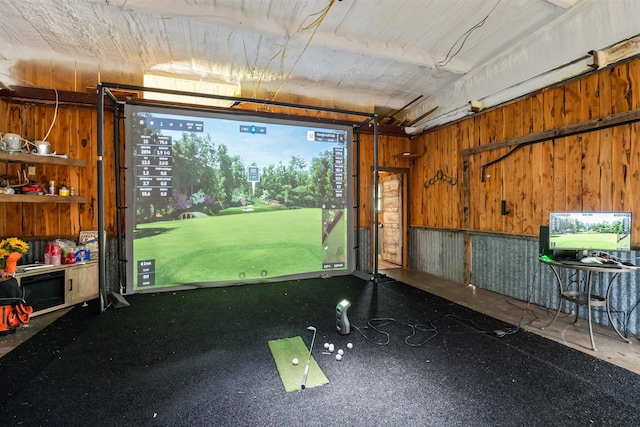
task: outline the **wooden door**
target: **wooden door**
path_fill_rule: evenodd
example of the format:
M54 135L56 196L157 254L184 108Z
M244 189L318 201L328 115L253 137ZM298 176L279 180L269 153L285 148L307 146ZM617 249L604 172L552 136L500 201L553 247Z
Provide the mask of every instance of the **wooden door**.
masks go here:
M393 174L380 178L381 196L381 226L380 231L382 235L381 242L381 260L399 265L403 265L403 214L402 210L403 206L403 178L402 174Z

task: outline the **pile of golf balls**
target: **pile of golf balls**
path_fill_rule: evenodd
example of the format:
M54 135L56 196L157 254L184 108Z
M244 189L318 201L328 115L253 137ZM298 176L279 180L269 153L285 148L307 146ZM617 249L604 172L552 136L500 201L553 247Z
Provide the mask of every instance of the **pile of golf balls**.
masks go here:
M335 348L334 344L326 342L324 345L325 351L326 349L328 353L334 353L335 349ZM341 361L345 353L343 349L338 349L336 354L335 357L337 361ZM353 344L348 342L347 346L348 350L353 348Z

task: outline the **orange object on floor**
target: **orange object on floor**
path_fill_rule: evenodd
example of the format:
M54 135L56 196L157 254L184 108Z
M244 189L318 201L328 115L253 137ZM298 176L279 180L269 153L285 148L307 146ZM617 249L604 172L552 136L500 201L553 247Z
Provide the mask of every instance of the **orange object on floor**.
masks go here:
M18 284L15 278L10 279L0 281L0 335L6 335L15 332L16 328L23 324L27 324L34 309L27 304L23 297L23 290Z

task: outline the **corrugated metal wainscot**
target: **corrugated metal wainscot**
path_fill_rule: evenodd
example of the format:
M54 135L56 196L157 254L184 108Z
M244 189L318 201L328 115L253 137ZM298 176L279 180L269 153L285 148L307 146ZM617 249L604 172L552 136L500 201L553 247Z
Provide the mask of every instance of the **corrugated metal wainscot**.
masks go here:
M464 233L457 231L449 231L437 230L415 227L411 227L409 233L409 255L408 266L413 269L421 271L459 283L463 283L464 279Z
M501 235L471 234L472 249L471 272L471 283L475 286L545 307L556 309L559 302L559 297L556 277L550 267L538 261L539 249L539 238L507 237ZM637 306L640 299L640 287L638 283L640 271L618 275L611 289L610 300L614 320L620 330L625 330L635 335L640 334L640 310ZM576 286L584 284L586 274L581 274L580 281L575 270L559 268L558 272L564 286L572 286L571 290L577 290ZM615 273L594 273L592 280L592 293L605 296L608 284ZM610 252L610 254L623 260L629 260L638 266L640 254L636 251L630 252ZM610 324L605 309L593 308L593 321L608 326ZM563 312L575 313L575 304L565 302ZM581 317L587 316L584 307L580 312Z

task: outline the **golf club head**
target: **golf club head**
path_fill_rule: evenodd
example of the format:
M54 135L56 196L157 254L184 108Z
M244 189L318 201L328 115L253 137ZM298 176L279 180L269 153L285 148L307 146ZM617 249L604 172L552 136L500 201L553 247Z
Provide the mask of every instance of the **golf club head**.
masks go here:
M314 326L309 326L308 325L307 330L312 331L314 331L315 333L316 329Z

